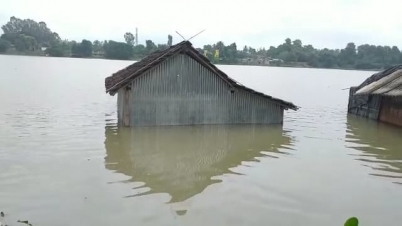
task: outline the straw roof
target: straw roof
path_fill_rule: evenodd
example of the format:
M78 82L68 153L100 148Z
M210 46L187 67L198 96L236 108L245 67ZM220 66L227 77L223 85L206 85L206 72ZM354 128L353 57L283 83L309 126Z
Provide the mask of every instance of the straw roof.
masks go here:
M402 96L402 64L397 66L393 67L383 71L375 74L369 78L359 86L356 95L373 95L396 96Z

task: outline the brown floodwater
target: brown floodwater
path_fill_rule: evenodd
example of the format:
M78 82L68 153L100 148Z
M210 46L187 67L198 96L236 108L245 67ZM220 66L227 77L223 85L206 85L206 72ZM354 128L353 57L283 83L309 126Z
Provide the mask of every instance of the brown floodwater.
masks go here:
M342 225L349 216L357 216L363 226L398 225L402 222L402 129L347 114L348 87L359 84L373 72L357 71L237 66L218 66L239 82L270 95L290 101L301 107L298 112L286 111L283 125L233 125L121 128L116 125L116 98L105 94L104 78L132 62L126 61L10 56L0 56L0 210L6 214L0 221L15 226L17 220L29 220L34 226L73 225L256 225Z

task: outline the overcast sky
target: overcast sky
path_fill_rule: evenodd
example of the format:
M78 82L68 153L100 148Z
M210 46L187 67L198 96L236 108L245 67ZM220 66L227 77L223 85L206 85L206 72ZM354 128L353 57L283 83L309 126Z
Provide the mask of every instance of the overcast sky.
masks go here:
M292 39L301 39L304 44L311 44L318 48L343 48L347 43L352 41L357 44L394 45L402 48L402 22L401 17L402 1L398 0L251 0L244 1L228 0L155 0L134 1L130 0L5 0L0 0L0 25L5 24L11 16L33 19L46 22L49 28L58 33L64 39L117 40L124 41L123 34L127 31L134 33L137 26L139 31L139 42L144 43L146 39L151 39L158 43L166 43L168 34L172 34L174 43L183 40L175 33L176 29L187 38L206 28L204 33L191 40L197 46L222 40L227 44L234 42L239 46L249 45L258 48L281 44L287 36Z

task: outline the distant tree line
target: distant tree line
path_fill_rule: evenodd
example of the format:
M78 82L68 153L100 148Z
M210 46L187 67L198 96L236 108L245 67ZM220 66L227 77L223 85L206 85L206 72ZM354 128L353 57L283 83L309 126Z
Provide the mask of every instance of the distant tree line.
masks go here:
M213 52L219 50L219 63L234 64L252 62L252 64L263 64L264 60L271 62L271 65L284 66L298 66L322 68L336 68L359 69L380 69L389 67L398 64L402 64L402 54L397 46L378 46L366 44L356 47L355 43L348 43L344 49L317 49L310 45L302 45L302 41L297 39L292 41L291 39L287 38L284 43L277 46L272 46L267 49L263 48L257 49L246 46L241 50L237 49L236 42L226 46L220 41L212 45L204 45L203 50L207 57L213 61L217 60Z
M9 21L1 27L4 33L0 36L0 53L15 53L35 55L47 54L51 56L60 57L77 57L81 58L96 57L101 57L111 59L123 59L140 58L146 55L157 50L167 49L169 45L172 45L172 36L168 35L167 44L160 44L156 45L152 40L146 40L146 45L134 45L135 41L135 37L132 33L128 32L124 34L125 42L119 42L111 40L107 41L102 41L96 40L93 42L85 39L80 42L66 40L62 40L59 35L48 28L45 22L39 22L29 19L20 19L12 16Z
M394 46L378 46L366 44L357 46L352 42L347 44L345 48L341 49L317 49L310 45L303 45L301 39L292 40L288 38L283 43L277 46L271 46L267 49L263 48L256 49L248 46L239 49L235 42L228 45L226 45L221 41L211 45L204 45L199 51L214 63L231 64L267 64L279 66L298 66L307 67L330 68L371 69L379 69L386 68L393 65L402 63L402 54L398 47ZM107 41L102 41L96 40L92 42L84 39L80 42L65 40L61 39L59 35L48 28L45 22L39 22L29 19L20 19L12 16L9 21L1 27L4 33L0 36L0 53L39 54L46 54L57 57L78 57L82 58L97 57L112 59L139 59L157 50L163 50L172 45L173 39L171 35L168 35L166 44L156 44L151 40L146 40L144 44L135 45L136 42L135 37L131 32L125 32L124 37L125 43L111 40Z

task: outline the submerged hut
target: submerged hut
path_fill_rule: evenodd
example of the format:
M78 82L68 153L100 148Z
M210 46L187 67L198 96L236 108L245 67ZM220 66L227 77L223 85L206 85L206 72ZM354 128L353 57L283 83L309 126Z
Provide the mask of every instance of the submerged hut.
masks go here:
M296 110L297 108L294 104L253 90L242 85L229 77L215 66L205 57L196 50L189 41L184 41L164 50L154 52L143 59L115 73L105 79L106 92L112 95L118 94L118 122L125 126L181 125L208 124L261 124L282 123L284 110L291 109Z
M354 114L375 120L392 124L402 126L402 65L398 65L373 75L367 79L360 85L356 87L351 87L349 96L348 113Z

